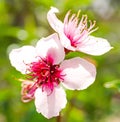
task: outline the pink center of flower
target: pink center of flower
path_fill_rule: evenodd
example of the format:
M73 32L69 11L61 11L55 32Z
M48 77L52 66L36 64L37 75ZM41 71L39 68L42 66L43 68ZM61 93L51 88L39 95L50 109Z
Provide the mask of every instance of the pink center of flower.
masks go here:
M74 13L69 19L70 12L70 10L66 15L64 21L64 33L70 41L71 45L71 46L76 47L82 43L83 41L84 40L85 40L88 35L97 30L97 28L93 29L95 25L96 22L94 20L93 24L91 20L90 22L90 25L88 29L87 25L88 27L87 22L87 16L85 15L83 15L81 20L80 23L78 18L79 14L79 11L77 15L77 17Z
M31 72L29 73L31 74L27 75L31 77L29 79L35 82L32 83L34 84L30 84L26 85L23 89L24 89L23 91L25 92L26 90L26 93L22 95L26 96L22 99L26 98L24 99L32 99L34 98L34 94L35 90L39 87L41 87L44 93L44 90L47 91L48 95L51 94L52 90L53 92L54 87L58 85L60 82L61 81L65 80L63 79L64 75L62 75L62 71L59 67L59 65L54 65L52 60L50 57L49 60L43 59L40 60L36 62L34 62L29 65L29 69L27 69Z

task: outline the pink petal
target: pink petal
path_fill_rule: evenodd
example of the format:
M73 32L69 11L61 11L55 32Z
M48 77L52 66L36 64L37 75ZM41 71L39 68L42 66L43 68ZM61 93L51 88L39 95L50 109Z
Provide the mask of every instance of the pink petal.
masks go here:
M10 61L13 67L14 67L19 71L24 74L26 73L27 68L27 64L28 64L36 60L35 58L36 56L36 52L34 47L30 46L24 46L22 47L17 49L13 49L10 53L9 55Z
M64 81L61 83L67 88L73 90L75 89L80 90L85 89L89 86L95 81L96 73L96 69L94 65L87 61L81 58L77 57L75 58L63 61L62 65L61 63L61 67L63 70L63 74L65 75L64 77Z
M48 21L51 27L57 32L60 32L58 31L62 29L63 31L63 23L59 20L57 18L55 14L56 13L60 12L59 11L57 8L53 7L50 7L52 8L48 11L47 16Z
M62 44L66 49L74 51L77 49L75 47L71 46L71 42L63 32L64 31L60 31L59 33L60 37L60 40Z
M58 35L55 33L51 35L46 38L43 38L39 41L38 42L36 47L38 55L43 58L49 57L53 59L54 62L52 63L57 64L59 63L64 59L65 55L64 49L60 42L58 38Z
M55 88L51 94L49 96L45 90L43 93L42 89L38 88L35 93L35 104L37 112L42 114L44 116L49 119L50 118L55 117L53 116L58 116L60 111L65 107L67 102L66 97L66 95L63 89L64 88L59 87L55 87Z
M92 37L94 36L89 36L86 40L81 43L81 46L80 44L77 50L88 54L95 55L101 55L107 52L111 49L112 49L112 48L107 40L102 38Z
M60 38L60 40L63 46L68 49L71 50L75 51L75 48L71 46L71 42L70 41L66 36L64 33L64 24L59 20L57 18L55 14L56 13L60 12L59 11L57 8L53 7L51 7L51 8L47 15L47 18L50 25L58 34L59 32Z

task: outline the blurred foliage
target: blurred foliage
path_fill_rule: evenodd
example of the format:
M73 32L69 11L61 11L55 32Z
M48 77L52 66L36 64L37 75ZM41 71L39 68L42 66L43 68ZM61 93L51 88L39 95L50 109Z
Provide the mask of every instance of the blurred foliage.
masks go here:
M75 0L14 0L0 0L0 62L0 122L43 122L55 122L56 118L48 120L41 115L36 112L35 107L33 101L26 104L21 102L20 93L21 87L21 83L17 80L23 77L20 73L15 70L10 64L8 55L11 49L19 47L24 45L29 44L35 45L36 41L43 37L47 36L54 32L50 27L47 21L46 15L51 6L57 7L61 12L57 15L62 21L66 13L70 8L72 12L76 12L81 8L83 14L87 14L89 19L97 21L97 25L100 29L92 34L95 36L102 37L108 39L111 44L114 48L106 54L101 56L91 56L77 52L68 54L66 58L74 57L76 55L84 58L92 62L96 65L97 69L97 75L95 83L87 89L82 91L67 91L66 89L68 102L66 107L61 114L62 118L61 122L116 122L120 121L120 59L120 7L120 0Z

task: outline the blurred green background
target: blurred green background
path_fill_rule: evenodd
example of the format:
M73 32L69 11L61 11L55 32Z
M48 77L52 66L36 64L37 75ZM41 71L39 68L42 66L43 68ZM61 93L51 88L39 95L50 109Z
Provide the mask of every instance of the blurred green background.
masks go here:
M45 37L54 32L50 27L47 21L46 15L51 6L57 7L61 12L57 15L62 21L66 13L70 8L72 12L76 12L80 9L82 14L87 14L90 20L96 20L97 22L96 26L100 28L92 34L95 36L106 38L111 44L114 48L109 52L101 56L92 56L80 53L73 53L69 54L66 58L76 56L80 56L88 59L95 63L97 68L97 75L95 83L85 90L81 91L74 91L66 90L68 102L66 108L62 111L61 116L61 122L120 122L120 0L0 0L0 122L56 122L57 120L56 118L48 119L44 118L41 114L38 114L35 109L34 102L26 103L22 103L20 94L21 88L21 84L17 79L24 77L11 66L9 60L8 55L11 49L19 47L28 44L34 45L41 37Z

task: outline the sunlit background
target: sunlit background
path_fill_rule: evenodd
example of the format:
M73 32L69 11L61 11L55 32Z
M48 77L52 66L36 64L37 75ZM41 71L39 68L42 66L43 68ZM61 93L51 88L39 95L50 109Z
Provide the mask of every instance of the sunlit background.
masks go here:
M20 73L13 68L10 64L8 56L9 52L14 48L17 48L28 44L35 45L38 40L42 37L46 37L54 32L50 27L47 21L47 13L50 8L50 6L54 6L58 8L60 12L57 16L63 21L65 14L69 10L74 13L81 9L81 14L87 14L90 20L96 20L97 24L95 26L100 28L92 34L95 36L106 38L111 44L114 48L109 52L101 56L92 56L80 53L75 53L69 54L66 58L77 56L83 57L92 62L96 65L97 69L97 75L95 83L87 89L82 91L73 91L67 90L67 96L68 102L66 107L61 113L62 118L60 122L120 122L120 0L0 0L0 122L55 122L58 120L56 118L48 119L44 118L42 115L37 113L35 109L34 102L26 103L22 103L20 94L21 90L21 83L18 79L24 77Z

